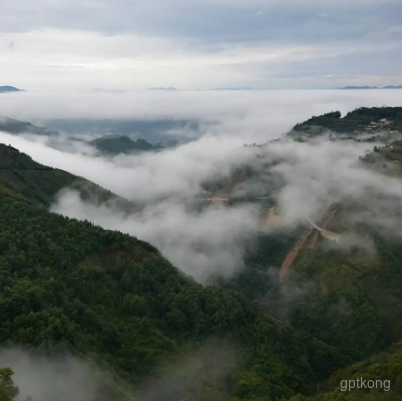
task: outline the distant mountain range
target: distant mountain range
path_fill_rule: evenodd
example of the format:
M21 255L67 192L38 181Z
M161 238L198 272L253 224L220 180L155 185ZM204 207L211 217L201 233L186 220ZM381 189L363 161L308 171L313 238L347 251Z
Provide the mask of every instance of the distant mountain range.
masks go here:
M18 92L25 91L12 86L0 86L0 93L7 93Z
M152 88L148 88L147 90L151 90L164 91L178 91L178 89L173 87L150 87Z
M360 89L402 89L402 85L394 86L390 85L392 86L379 87L375 86L348 86L340 88L338 89L353 89L351 90Z

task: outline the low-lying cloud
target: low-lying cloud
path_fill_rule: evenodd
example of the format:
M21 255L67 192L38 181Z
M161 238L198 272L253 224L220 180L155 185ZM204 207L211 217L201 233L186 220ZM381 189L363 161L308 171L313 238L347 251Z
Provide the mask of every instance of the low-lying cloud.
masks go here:
M30 397L35 401L51 401L56 399L60 401L83 401L94 400L100 393L101 389L110 378L107 373L103 373L91 363L79 360L79 359L70 355L60 355L56 357L49 357L34 355L31 351L21 348L1 349L0 356L0 367L11 367L14 372L13 381L19 390L18 401L23 401Z
M288 131L295 124L316 115L338 110L344 113L363 106L371 107L386 104L390 106L400 106L400 92L393 90L354 91L328 90L282 90L271 90L269 91L187 91L168 92L152 91L129 92L120 94L69 92L57 93L27 92L20 93L16 96L2 94L0 98L0 114L19 119L31 121L59 119L107 119L134 120L179 119L198 120L202 122L219 122L216 126L207 125L201 130L202 134L212 134L219 137L229 136L241 143L260 143L279 136Z
M192 142L160 152L105 158L93 153L89 146L62 135L58 143L63 150L51 148L44 138L19 136L0 133L0 141L11 144L43 164L62 169L86 178L119 195L144 206L141 212L127 215L112 205L97 206L82 201L75 192L63 191L57 198L51 210L72 217L90 220L107 228L126 232L155 245L177 267L204 283L217 274L227 277L242 268L244 254L248 241L267 227L263 223L258 204L252 197L270 196L275 202L283 223L290 229L306 222L306 217L316 221L330 205L347 197L358 199L369 199L381 193L393 209L402 208L402 185L400 181L363 168L357 159L375 145L345 141L333 142L323 139L310 143L274 142L263 148L241 146L250 139L257 143L263 136L265 141L283 133L278 127L288 125L287 114L292 120L295 102L280 96L275 109L272 97L267 119L262 118L263 100L268 99L265 94L245 95L259 106L255 112L238 99L220 110L221 125ZM230 191L226 188L218 197L242 196L253 202L244 202L234 207L218 207L219 203L205 204L200 208L199 200L208 196L203 189L203 183L220 179L228 180L235 169L242 171L245 165L251 167L254 173L244 182L234 182ZM318 112L337 109L346 110L349 104L361 100L361 94L343 95L323 93L320 104L317 94L302 92L303 97L314 99L315 103L294 110L296 116L310 110L306 118ZM195 117L194 106L178 111L187 95L181 94L166 113L183 118ZM376 226L390 230L390 221L380 217L370 219ZM242 108L244 120L238 128L233 127L241 118L231 118ZM210 94L211 104L205 104L204 117L217 98ZM121 110L109 109L110 115L128 113L128 108ZM276 128L272 129L267 121L275 114ZM368 96L371 102L380 97L379 92ZM366 217L361 214L356 219L366 221ZM204 102L207 97L205 93L199 93ZM230 100L226 93L221 99ZM92 108L90 114L97 115ZM253 116L258 117L254 124Z
M135 401L175 400L198 393L210 388L217 393L225 388L227 376L231 374L239 367L240 359L235 349L232 345L217 339L212 339L207 341L201 346L167 364L156 374L137 384L135 391L108 371L99 367L88 359L79 358L68 353L60 353L51 356L37 351L33 351L23 347L13 347L0 350L0 368L11 367L14 373L12 377L14 384L19 391L15 401L110 401L116 398Z
M243 267L243 255L247 241L258 232L259 228L258 210L255 206L249 205L236 208L222 209L212 206L201 212L197 212L187 209L185 205L175 201L165 201L155 205L147 206L142 212L128 216L124 213L112 208L104 206L98 207L90 203L83 202L77 192L68 191L61 194L51 209L54 212L81 219L87 219L96 223L107 229L117 230L128 233L151 243L159 249L166 258L183 271L202 283L206 283L210 277L216 274L227 277Z

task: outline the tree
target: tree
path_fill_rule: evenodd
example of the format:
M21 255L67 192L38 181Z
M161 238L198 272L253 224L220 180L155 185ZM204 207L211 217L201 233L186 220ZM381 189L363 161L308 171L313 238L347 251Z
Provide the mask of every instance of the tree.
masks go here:
M0 401L10 401L14 400L19 393L19 389L15 386L13 381L12 376L14 373L11 368L7 367L7 368L0 369Z

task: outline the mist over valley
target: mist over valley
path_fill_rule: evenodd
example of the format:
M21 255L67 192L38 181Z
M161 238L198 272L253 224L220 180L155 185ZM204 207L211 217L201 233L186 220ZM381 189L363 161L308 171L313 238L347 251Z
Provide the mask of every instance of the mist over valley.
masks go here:
M402 199L401 6L399 0L318 1L314 0L213 0L81 1L15 0L0 6L0 401L402 401Z

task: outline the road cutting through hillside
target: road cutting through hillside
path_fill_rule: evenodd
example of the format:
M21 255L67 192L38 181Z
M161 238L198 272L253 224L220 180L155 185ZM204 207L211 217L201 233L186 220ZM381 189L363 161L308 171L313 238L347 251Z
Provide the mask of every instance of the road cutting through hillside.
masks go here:
M300 238L292 249L288 252L284 261L283 262L279 271L280 281L284 280L288 274L300 252L308 241L312 234L313 236L308 247L308 252L311 252L315 247L317 243L318 238L317 237L318 232L325 238L331 240L339 242L340 238L340 235L325 229L321 227L316 224L309 218L305 215L305 219L309 222L309 226L304 233ZM321 221L323 222L320 224L325 226L329 223L333 216L337 211L337 207L331 206L325 213ZM315 230L315 234L313 234Z
M340 235L322 228L316 225L311 219L307 218L306 218L310 224L310 225L316 229L322 234L324 238L338 242L340 241Z
M310 218L306 217L306 219L312 227L319 231L323 237L330 240L339 242L340 238L340 235L325 229L316 225ZM282 221L281 217L276 215L273 208L268 210L267 219L274 228L278 228L282 225ZM229 198L223 198L211 196L210 197L201 199L204 201L216 202L227 203ZM261 197L255 199L261 199Z

